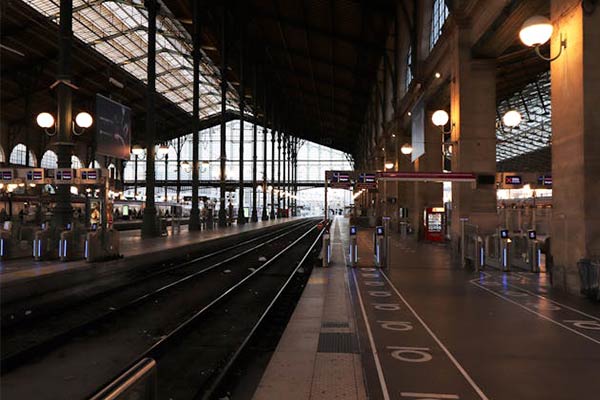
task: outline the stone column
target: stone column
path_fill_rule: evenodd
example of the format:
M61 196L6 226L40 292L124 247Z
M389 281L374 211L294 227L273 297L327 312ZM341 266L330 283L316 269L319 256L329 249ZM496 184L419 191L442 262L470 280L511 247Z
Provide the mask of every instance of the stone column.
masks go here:
M452 126L451 140L453 143L452 172L468 172L495 175L496 167L496 134L495 130L496 116L496 66L494 60L475 59L471 57L471 43L468 30L457 26L453 35L451 49L452 64L451 103L450 122ZM478 225L482 234L489 234L495 231L497 224L496 201L496 189L494 184L480 185L465 183L453 183L452 188L452 210L451 233L453 248L457 252L460 241L460 218L469 218L469 223ZM431 124L430 118L426 123Z
M439 207L443 206L443 187L442 183L434 182L415 182L412 188L412 192L414 199L412 206L412 211L409 215L411 223L417 234L419 239L424 238L424 209L430 207ZM425 142L425 153L414 162L413 167L415 172L442 172L442 133L439 127L434 126L431 121L431 116L433 111L425 112L424 136Z
M567 40L567 46L560 57L551 63L552 123L552 165L553 183L552 252L554 258L553 285L574 293L579 293L580 285L577 268L577 261L583 258L592 258L600 256L600 210L598 206L600 197L600 116L598 105L600 101L600 6L592 13L585 13L580 1L570 0L551 0L551 17L554 28L551 46L552 56L558 55L561 35Z

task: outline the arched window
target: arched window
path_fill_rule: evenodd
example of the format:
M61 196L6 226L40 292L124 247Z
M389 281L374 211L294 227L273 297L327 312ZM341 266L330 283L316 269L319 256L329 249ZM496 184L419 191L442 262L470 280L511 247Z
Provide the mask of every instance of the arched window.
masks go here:
M4 151L1 145L0 147L0 163L5 163L6 161L6 159Z
M10 155L9 162L14 165L26 165L26 157L27 149L24 144L17 144L13 149ZM29 149L29 165L27 166L35 167L37 163L36 158L33 152Z
M442 33L442 29L447 18L449 13L445 0L434 0L431 24L430 43L430 50L434 47Z
M71 158L71 168L78 169L83 167L81 160L76 155L72 155Z
M40 163L40 167L45 168L57 168L58 166L58 159L57 155L54 151L50 150L47 150L43 155Z
M91 163L90 161L89 168L101 168L101 167L100 163L96 160L93 160Z

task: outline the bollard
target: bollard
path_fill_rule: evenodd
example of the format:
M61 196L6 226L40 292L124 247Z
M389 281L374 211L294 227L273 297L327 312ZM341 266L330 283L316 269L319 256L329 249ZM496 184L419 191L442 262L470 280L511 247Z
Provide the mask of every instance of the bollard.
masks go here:
M541 250L540 243L537 239L536 230L528 230L528 243L529 241L528 250L528 260L531 272L538 273L540 272L541 256Z
M349 266L354 267L358 266L357 265L358 258L357 237L357 227L355 226L351 226L350 228L350 232L349 255Z
M331 261L331 248L330 237L329 233L325 233L323 236L322 248L321 252L322 256L322 267L328 267Z
M499 234L500 242L500 259L501 269L505 272L509 272L511 265L511 260L510 245L512 241L509 236L509 233L507 229L502 229L504 230L500 230L500 236Z

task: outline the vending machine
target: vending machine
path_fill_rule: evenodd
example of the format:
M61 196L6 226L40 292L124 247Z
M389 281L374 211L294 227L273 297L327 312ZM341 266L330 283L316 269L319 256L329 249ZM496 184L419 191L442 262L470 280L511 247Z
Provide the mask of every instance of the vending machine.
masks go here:
M426 208L424 217L425 233L425 239L429 241L437 242L441 242L445 241L445 209L442 207L433 207L431 208Z

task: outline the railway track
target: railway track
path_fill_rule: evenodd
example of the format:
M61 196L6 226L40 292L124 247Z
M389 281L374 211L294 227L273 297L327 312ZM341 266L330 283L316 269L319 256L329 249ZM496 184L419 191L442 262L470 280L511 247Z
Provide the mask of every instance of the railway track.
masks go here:
M278 270L275 260L289 262L288 256L299 243L316 234L316 220L296 224L267 238L263 236L231 248L195 259L146 279L141 286L153 288L139 296L140 284L128 286L135 289L124 302L117 306L107 306L106 297L80 307L78 316L74 317L70 327L57 333L57 328L66 317L58 317L51 327L46 326L44 334L36 333L38 337L28 337L24 326L16 326L9 337L3 333L2 364L4 398L23 398L30 395L39 398L82 398L83 393L89 394L89 385L77 385L67 390L63 387L55 387L60 381L57 375L77 377L78 382L98 382L110 373L114 374L116 365L125 365L124 361L138 360L140 356L131 357L134 352L156 356L163 354L165 347L184 332L200 318L204 318L215 310L234 298L248 296L242 287L252 287L252 282L265 280L254 278L258 275L271 276L266 271ZM43 376L40 389L48 382L47 390L18 387L23 374L31 376ZM215 326L212 334L219 337L224 331ZM91 351L90 358L82 357L81 348ZM242 314L242 319L251 320L252 309L246 315ZM243 304L250 304L255 292L249 291L250 297ZM125 298L121 289L115 297ZM282 270L277 278L282 279ZM89 369L91 360L93 368Z

